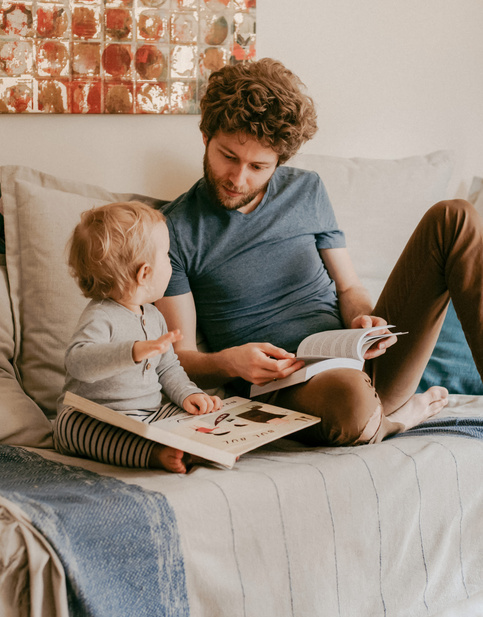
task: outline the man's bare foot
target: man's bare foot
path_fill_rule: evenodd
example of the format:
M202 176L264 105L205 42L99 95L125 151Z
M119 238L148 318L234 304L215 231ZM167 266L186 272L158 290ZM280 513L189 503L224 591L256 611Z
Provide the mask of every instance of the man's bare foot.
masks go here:
M402 425L400 432L405 431L418 425L441 411L448 403L448 390L440 386L433 386L423 393L413 395L405 404L387 417L392 422L396 422Z
M186 465L188 458L183 451L167 446L156 444L151 453L149 460L149 467L157 469L163 469L170 472L177 473L186 473L187 469Z

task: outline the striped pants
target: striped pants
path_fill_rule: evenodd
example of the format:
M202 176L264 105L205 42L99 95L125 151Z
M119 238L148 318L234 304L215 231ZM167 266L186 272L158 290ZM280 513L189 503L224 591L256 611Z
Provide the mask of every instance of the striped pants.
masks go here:
M147 468L150 456L155 443L132 433L95 419L81 412L70 406L65 406L59 414L54 427L54 444L57 451L63 454L85 457L100 462L120 466L138 468Z

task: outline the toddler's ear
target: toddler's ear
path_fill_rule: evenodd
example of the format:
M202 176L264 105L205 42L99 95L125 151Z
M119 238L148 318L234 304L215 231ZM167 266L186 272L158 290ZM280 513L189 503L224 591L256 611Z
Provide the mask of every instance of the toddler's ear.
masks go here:
M136 278L138 286L139 285L144 285L147 281L151 275L152 271L151 266L147 263L143 263L139 268L137 272Z

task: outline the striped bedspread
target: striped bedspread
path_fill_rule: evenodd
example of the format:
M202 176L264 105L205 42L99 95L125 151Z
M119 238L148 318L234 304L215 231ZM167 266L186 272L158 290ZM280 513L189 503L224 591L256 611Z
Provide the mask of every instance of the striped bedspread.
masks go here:
M244 456L231 471L198 466L185 476L111 467L46 451L39 455L19 449L3 448L0 485L0 540L4 562L12 563L21 543L12 541L19 523L34 526L27 543L31 546L37 528L59 558L67 575L66 587L72 616L132 617L171 615L197 617L413 617L434 616L453 606L457 617L481 614L462 610L483 597L483 439L447 431L447 426L427 433L407 435L376 445L334 449L308 449L285 439ZM29 548L29 559L41 560L35 553L47 550L38 539L35 550ZM38 617L67 617L67 612L45 610ZM8 585L9 577L0 574L0 582ZM26 521L15 511L19 506ZM461 419L451 425L466 425ZM474 429L481 419L470 423Z

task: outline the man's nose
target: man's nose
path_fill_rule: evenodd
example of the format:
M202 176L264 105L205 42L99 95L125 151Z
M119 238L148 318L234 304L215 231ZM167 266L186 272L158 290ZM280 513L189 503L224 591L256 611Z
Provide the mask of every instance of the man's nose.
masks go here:
M233 167L230 171L229 178L234 187L241 188L245 184L247 176L247 170L246 166L238 165Z

